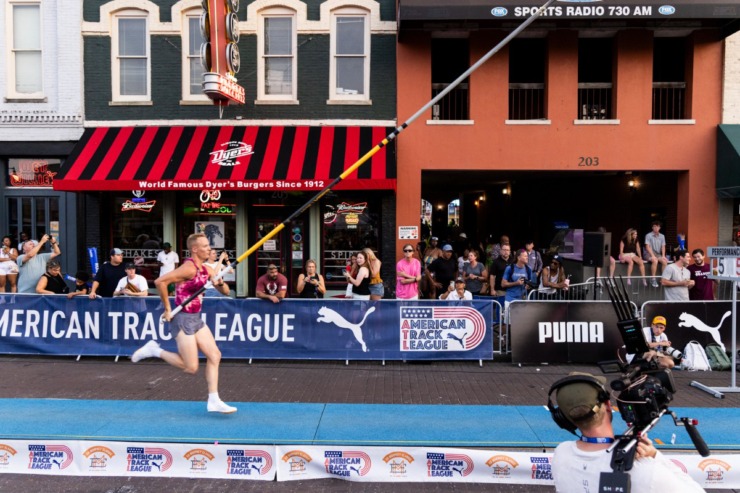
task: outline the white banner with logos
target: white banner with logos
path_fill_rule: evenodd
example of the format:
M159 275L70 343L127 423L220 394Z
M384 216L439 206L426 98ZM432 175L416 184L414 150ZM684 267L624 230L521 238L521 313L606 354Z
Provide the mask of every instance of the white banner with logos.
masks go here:
M0 473L34 474L76 476L134 476L283 481L331 478L365 482L448 482L552 485L552 454L538 452L430 447L305 446L301 445L267 446L216 444L188 444L94 441L0 440ZM688 473L704 488L721 489L740 489L740 454L714 454L704 459L696 453L664 453L678 466Z
M0 473L37 474L75 476L135 476L240 479L273 481L276 476L274 446L162 443L118 442L102 441L0 440Z

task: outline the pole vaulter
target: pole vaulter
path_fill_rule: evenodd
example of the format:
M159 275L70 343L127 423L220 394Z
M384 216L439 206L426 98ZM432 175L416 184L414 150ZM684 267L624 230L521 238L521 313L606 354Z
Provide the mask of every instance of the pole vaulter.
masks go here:
M340 182L356 170L396 137L420 116L427 111L481 66L542 14L555 0L549 0L540 7L526 20L437 95L422 107L413 115L358 160L302 206L266 235L259 239L256 243L216 276L216 281L235 269L237 265L241 263L257 250L267 241L274 237L296 218L311 207ZM212 287L212 281L209 282L171 311L172 317L183 309L182 308L210 287ZM160 323L165 322L162 318Z

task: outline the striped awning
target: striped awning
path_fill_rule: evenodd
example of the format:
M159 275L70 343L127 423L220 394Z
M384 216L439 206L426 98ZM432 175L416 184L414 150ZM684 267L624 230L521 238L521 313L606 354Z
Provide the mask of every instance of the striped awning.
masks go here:
M313 191L322 189L385 138L394 129L383 127L282 127L206 126L162 127L103 127L86 129L81 139L54 179L54 190L71 191L145 190L202 190L206 189L268 191L274 190ZM355 172L336 185L337 190L396 190L396 167L395 146L393 141L376 153Z

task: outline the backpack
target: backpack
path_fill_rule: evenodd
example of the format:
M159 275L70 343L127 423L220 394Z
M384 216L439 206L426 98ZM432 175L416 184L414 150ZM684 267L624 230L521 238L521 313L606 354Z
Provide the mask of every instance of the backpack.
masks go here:
M717 343L711 343L706 346L707 355L712 371L725 371L730 370L732 365L731 361L727 355Z
M707 355L703 347L696 341L692 339L686 346L683 353L683 358L681 364L681 369L692 371L711 371L711 367L708 360Z
M514 282L513 278L515 262L514 264L510 264L506 269L508 273L508 275L505 279L509 282ZM527 275L527 282L531 281L532 277L532 269L527 265L529 264L525 264L526 271Z

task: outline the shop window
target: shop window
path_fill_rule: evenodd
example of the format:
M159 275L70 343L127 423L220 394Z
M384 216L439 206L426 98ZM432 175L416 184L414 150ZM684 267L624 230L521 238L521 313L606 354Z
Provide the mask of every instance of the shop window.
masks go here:
M209 98L203 93L202 84L204 71L200 56L200 48L202 41L200 30L200 9L187 11L184 17L182 39L182 49L183 60L182 69L183 91L182 99L185 101L199 101L210 102Z
M369 18L366 11L354 9L343 9L333 12L331 38L330 101L347 101L352 102L369 101L370 43Z
M331 289L344 289L347 284L343 273L350 261L352 255L364 248L371 248L379 257L380 233L380 202L374 201L360 200L351 196L337 198L323 203L323 273L327 286Z
M258 46L258 101L270 102L297 103L296 67L297 63L295 50L297 42L295 11L285 8L274 8L263 12L259 23Z
M124 10L116 13L114 20L114 31L112 35L112 88L113 100L119 102L135 102L150 101L150 42L149 38L147 12L135 10Z
M653 49L653 84L652 107L652 120L674 120L687 118L686 97L686 38L669 38L655 38Z
M41 7L39 2L13 1L10 5L10 13L6 21L7 39L10 45L7 61L8 76L7 85L7 94L10 99L38 99L43 98L42 44L41 27Z
M613 38L580 38L578 46L578 103L576 119L587 120L601 120L614 118L612 107L612 62Z
M456 79L469 68L469 48L467 39L453 38L433 38L431 51L432 55L432 97L435 97L448 87ZM453 89L432 108L432 120L456 121L463 120L469 120L469 77Z
M124 262L134 262L137 266L138 273L145 277L151 285L159 275L159 266L157 262L157 255L161 251L164 241L173 244L173 250L179 254L182 262L182 253L177 248L180 244L173 238L163 238L163 222L164 212L161 192L138 192L134 194L122 192L111 194L111 204L107 209L112 211L110 236L111 240L110 248L119 248L123 250ZM108 250L99 245L99 258L101 262L108 260Z
M546 40L541 38L513 39L509 46L509 120L538 120L546 118L545 95Z

